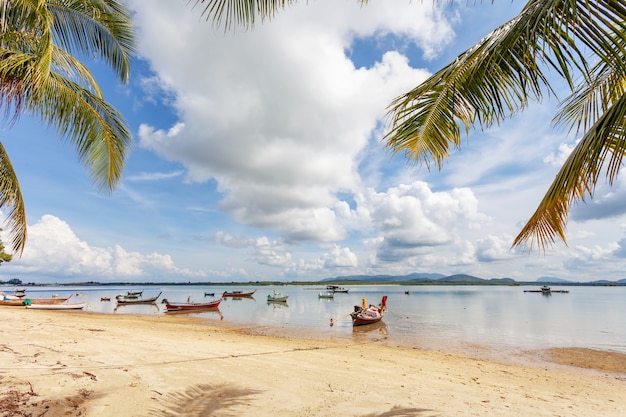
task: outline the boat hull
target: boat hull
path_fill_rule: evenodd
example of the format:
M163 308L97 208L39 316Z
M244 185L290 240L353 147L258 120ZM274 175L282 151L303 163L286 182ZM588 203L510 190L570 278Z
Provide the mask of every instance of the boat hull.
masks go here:
M192 311L197 310L202 310L217 309L221 303L221 299L206 303L170 303L165 300L163 301L166 306L166 312Z
M162 293L160 293L155 297L147 298L141 299L143 298L127 298L124 296L118 296L117 295L116 300L118 304L151 304L155 303Z
M256 290L252 290L254 291L246 292L224 292L222 295L222 297L252 297Z
M267 301L270 302L280 302L284 303L288 301L288 296L284 296L286 297L278 297L276 298L272 297L268 297Z
M82 309L86 306L86 302L79 302L81 303L63 304L34 304L28 305L25 307L29 309L50 310L69 310Z

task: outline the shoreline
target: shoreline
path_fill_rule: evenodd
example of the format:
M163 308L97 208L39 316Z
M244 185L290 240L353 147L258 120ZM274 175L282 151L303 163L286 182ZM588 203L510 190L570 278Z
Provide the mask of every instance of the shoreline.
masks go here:
M257 334L238 326L215 325L202 318L171 316L112 315L91 312L29 311L7 307L0 310L0 416L179 416L236 415L274 416L423 416L482 415L517 416L521 414L583 416L593 415L616 416L626 415L626 354L575 348L563 348L528 353L536 362L523 359L521 364L501 360L475 347L485 358L451 352L392 346L383 341L323 340L311 338Z

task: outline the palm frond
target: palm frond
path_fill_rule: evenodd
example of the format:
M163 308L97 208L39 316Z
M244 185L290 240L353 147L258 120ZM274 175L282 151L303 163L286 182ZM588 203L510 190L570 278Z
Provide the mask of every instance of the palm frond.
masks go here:
M103 190L112 190L121 179L127 153L132 145L132 135L128 130L123 116L98 95L55 73L51 73L45 85L39 86L36 93L29 95L27 102L28 110L38 116L47 124L54 127L60 135L73 144L80 159L88 169L96 185Z
M603 168L606 166L608 183L612 184L616 178L626 153L626 95L622 95L615 104L609 107L598 120L584 135L561 168L536 211L513 242L513 246L525 245L532 249L535 245L545 250L547 246L555 242L557 236L565 242L565 233L569 209L572 203L579 201L584 201L586 196L592 197L594 190Z
M6 221L8 224L8 231L11 237L11 244L13 252L19 255L23 253L27 237L27 228L26 213L19 183L15 172L8 156L2 143L0 141L0 208L8 209L5 213Z
M126 82L130 75L130 65L131 55L135 53L134 31L130 14L123 2L115 0L84 0L75 2L59 1L47 1L47 7L54 20L53 31L55 44L72 54L80 53L86 56L102 58L118 76L121 82Z

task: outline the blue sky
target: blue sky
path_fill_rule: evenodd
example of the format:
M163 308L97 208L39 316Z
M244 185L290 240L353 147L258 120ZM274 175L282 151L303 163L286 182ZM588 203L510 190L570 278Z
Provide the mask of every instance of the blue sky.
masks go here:
M14 126L3 128L2 140L18 175L26 203L29 233L24 255L0 266L0 279L18 278L25 282L257 281L262 280L305 281L352 274L465 273L485 278L508 277L526 281L549 275L575 281L625 278L623 180L609 189L602 181L593 200L574 208L568 226L568 245L559 243L547 252L524 252L509 247L526 219L530 217L577 138L550 125L557 103L550 99L487 131L472 131L441 171L429 171L388 153L380 140L386 129L386 106L519 11L525 2L446 2L375 1L362 8L357 1L320 0L298 4L278 14L270 23L223 33L184 2L130 0L137 24L139 50L129 84L121 85L98 62L91 65L107 99L124 114L135 138L121 185L110 195L97 192L70 144L26 115Z

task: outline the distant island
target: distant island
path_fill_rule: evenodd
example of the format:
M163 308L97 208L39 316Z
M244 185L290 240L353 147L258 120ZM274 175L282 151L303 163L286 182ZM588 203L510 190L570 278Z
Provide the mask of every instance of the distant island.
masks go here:
M112 282L105 283L94 281L50 284L24 283L16 277L6 282L0 280L0 285L31 286L115 286L124 285L198 285L205 286L209 285L232 286L250 285L263 286L292 285L327 285L331 284L340 285L458 285L499 285L503 286L542 285L593 286L626 286L626 278L617 281L599 280L587 282L575 282L555 277L541 277L533 281L517 281L512 278L494 278L486 279L464 274L446 275L434 273L412 273L405 275L356 275L331 277L316 281L265 281L231 282L208 281L200 282Z

